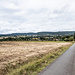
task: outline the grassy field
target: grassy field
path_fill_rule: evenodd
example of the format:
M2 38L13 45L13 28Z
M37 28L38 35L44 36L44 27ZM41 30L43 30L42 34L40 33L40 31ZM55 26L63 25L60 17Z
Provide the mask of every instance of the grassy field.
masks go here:
M35 75L43 69L49 64L53 61L60 55L69 48L72 44L73 43L68 42L49 42L45 41L47 42L0 42L0 74L3 75Z

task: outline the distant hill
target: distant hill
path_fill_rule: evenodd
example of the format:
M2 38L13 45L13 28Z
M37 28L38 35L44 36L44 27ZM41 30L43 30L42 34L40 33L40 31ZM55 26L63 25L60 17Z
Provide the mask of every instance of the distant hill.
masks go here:
M16 36L21 35L30 36L34 36L32 35L37 36L45 36L58 35L63 35L61 36L68 35L73 35L75 31L63 31L59 32L43 32L31 33L18 33L6 34L0 34L0 36Z

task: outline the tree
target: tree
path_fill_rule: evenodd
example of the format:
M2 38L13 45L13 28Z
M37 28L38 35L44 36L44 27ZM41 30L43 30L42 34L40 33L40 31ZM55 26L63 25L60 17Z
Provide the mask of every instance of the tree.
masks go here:
M67 40L72 41L73 41L73 37L71 37Z
M74 42L75 40L75 32L74 34Z

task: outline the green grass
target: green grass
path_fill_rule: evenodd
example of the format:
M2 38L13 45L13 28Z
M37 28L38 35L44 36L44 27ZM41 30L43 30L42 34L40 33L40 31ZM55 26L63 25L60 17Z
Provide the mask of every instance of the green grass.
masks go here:
M0 41L1 42L55 42L60 43L65 42L67 41ZM70 42L69 40L68 42Z
M23 41L26 42L55 42L60 43L65 42L67 41Z
M36 74L42 71L40 70L42 70L48 65L51 63L57 58L71 46L72 45L70 45L66 46L57 48L59 49L54 52L52 52L42 55L32 58L29 59L28 63L24 63L21 65L18 64L15 68L12 67L11 69L11 66L9 67L8 72L6 75L38 75Z

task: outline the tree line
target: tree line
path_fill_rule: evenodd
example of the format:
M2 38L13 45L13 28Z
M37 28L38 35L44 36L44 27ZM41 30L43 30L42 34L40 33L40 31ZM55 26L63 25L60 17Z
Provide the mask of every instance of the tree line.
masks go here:
M74 41L75 39L75 32L74 35L70 35L62 36L55 36L57 35L53 36L41 36L31 37L33 36L27 37L9 37L5 38L5 36L2 40L1 38L0 41Z

